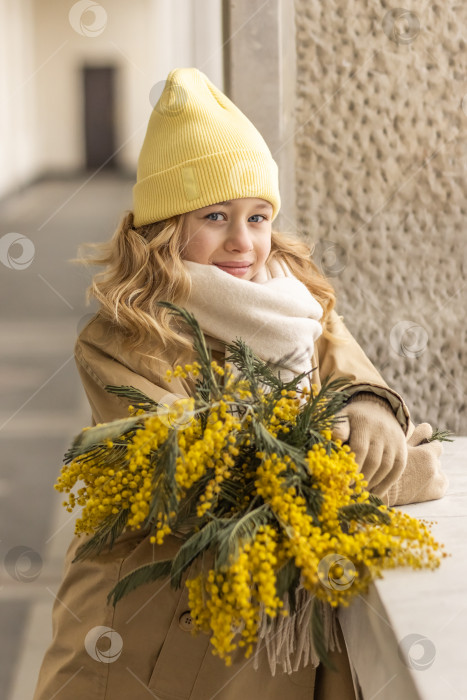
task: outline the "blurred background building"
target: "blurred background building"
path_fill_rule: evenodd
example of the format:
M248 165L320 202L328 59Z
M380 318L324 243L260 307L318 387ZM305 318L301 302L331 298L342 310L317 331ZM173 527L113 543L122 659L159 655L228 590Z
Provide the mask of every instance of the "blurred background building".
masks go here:
M216 0L199 0L195 3L184 0L136 0L130 3L120 0L112 0L104 5L89 0L74 3L57 0L2 0L0 23L2 60L1 105L1 159L0 194L6 194L39 176L75 174L83 169L112 168L133 173L155 95L172 67L200 65L216 84L223 83L221 3Z

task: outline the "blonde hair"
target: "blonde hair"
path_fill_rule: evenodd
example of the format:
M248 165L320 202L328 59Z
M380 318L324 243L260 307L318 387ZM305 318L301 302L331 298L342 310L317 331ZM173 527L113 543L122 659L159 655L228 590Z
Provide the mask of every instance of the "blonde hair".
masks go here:
M133 212L126 211L111 239L102 243L84 243L80 252L88 248L90 254L72 260L80 264L105 266L104 270L95 274L86 292L87 303L92 296L100 303L103 316L120 326L124 334L124 340L135 350L142 351L149 337L156 334L165 349L171 346L177 354L178 361L186 351L192 350L192 343L177 332L173 316L168 309L158 306L158 302L164 300L182 306L189 296L191 289L191 279L182 260L184 214L174 216L166 220L137 227L133 227ZM304 283L323 308L323 335L333 342L340 341L326 329L326 322L335 304L335 294L332 286L312 260L310 248L303 242L290 235L272 231L271 251L267 261L277 258L285 261L293 275Z

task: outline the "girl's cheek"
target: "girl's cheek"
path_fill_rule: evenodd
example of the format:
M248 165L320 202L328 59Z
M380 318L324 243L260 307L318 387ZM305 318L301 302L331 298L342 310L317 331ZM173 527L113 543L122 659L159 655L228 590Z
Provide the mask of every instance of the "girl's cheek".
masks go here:
M202 262L206 262L210 256L214 253L220 243L211 235L207 235L200 232L194 236L191 246L192 253Z

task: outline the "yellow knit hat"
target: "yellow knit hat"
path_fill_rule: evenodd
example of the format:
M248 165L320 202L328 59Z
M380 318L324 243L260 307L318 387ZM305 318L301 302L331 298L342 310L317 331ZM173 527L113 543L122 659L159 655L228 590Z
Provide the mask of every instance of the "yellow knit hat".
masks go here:
M219 90L208 79L205 74L194 68L182 68L170 71L163 91L152 112L138 161L137 181L133 188L133 203L134 223L136 227L227 200L246 197L256 197L272 203L274 220L280 208L277 166L264 139L248 118Z

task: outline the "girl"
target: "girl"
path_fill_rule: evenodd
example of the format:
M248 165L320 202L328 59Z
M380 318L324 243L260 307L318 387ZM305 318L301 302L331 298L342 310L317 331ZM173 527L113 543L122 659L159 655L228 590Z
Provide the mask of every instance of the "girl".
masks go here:
M261 135L240 110L197 69L173 69L153 111L138 162L133 211L125 214L115 235L92 260L106 268L94 278L89 292L100 301L100 310L80 334L75 347L76 362L92 411L93 424L128 416L128 401L106 391L106 385L133 385L163 405L193 392L192 380L180 378L167 384L166 370L195 359L190 336L158 301L167 300L189 309L199 321L215 360L223 364L226 344L241 336L261 358L293 375L313 367L312 382L319 386L328 373L349 378L351 397L345 409L348 421L345 435L372 490L389 504L442 497L447 482L439 468L440 442L421 443L433 433L429 424L413 427L404 400L385 383L334 310L335 298L332 287L312 261L307 245L271 229L280 206L277 167ZM289 674L278 670L272 675L264 647L256 659L245 659L241 649L230 667L211 653L208 635L191 636L192 623L185 586L175 592L165 579L143 586L113 606L106 603L107 594L123 576L144 563L174 556L183 539L183 532L167 537L162 546L151 545L143 530L124 533L112 547L95 558L72 563L82 538L74 537L67 552L63 578L53 610L53 642L45 654L34 700L109 700L158 698L162 700L234 700L254 697L260 699L355 698L352 679L341 632L337 629L339 645L331 654L338 673L309 664Z

